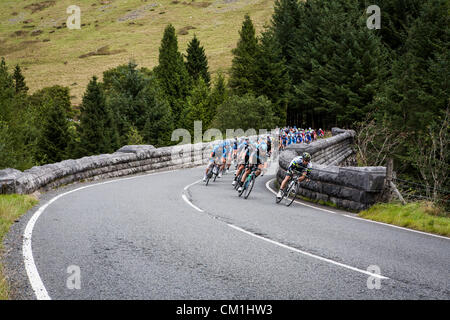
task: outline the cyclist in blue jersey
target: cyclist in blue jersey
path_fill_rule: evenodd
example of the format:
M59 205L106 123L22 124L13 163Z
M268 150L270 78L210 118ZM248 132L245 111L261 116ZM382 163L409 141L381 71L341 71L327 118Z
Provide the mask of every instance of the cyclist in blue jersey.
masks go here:
M209 162L206 168L205 173L203 180L203 182L205 182L207 178L207 174L214 164L221 166L222 162L223 151L224 151L223 143L219 143L221 144L216 144L213 148L211 153L210 156Z

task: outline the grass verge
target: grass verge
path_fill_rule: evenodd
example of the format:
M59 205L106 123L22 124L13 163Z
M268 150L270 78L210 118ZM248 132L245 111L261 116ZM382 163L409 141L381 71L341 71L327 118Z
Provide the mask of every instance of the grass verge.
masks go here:
M450 237L450 218L442 209L435 207L432 203L423 201L421 202L415 202L404 205L393 203L387 203L377 204L366 210L359 213L360 217L376 221L382 222L412 229Z
M3 241L11 226L20 216L26 212L31 208L39 202L35 197L27 195L0 195L0 257L3 252ZM0 259L0 300L7 300L9 297L9 287L3 272L3 266Z

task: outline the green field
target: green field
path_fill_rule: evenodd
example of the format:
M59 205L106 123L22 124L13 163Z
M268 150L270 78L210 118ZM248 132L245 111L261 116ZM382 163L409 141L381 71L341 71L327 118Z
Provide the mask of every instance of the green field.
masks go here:
M211 0L207 1L139 0L59 0L55 1L31 0L20 1L14 0L1 0L0 5L0 56L4 56L9 65L20 64L31 92L44 87L58 84L70 87L73 104L79 104L89 79L94 75L101 76L103 71L133 59L141 66L151 68L157 64L160 43L165 26L171 22L177 30L180 51L184 53L188 42L195 32L205 49L212 74L220 70L226 71L231 65L232 55L231 51L236 45L244 15L249 12L258 33L269 23L273 10L274 0ZM69 5L78 5L81 9L81 22L82 26L80 30L71 30L64 26L68 17L66 10Z

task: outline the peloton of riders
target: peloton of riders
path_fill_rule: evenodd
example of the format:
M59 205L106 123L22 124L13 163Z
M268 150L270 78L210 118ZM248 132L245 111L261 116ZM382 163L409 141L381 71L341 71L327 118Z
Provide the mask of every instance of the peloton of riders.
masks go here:
M223 173L228 173L232 162L235 164L235 173L232 185L236 187L238 192L242 192L243 185L250 173L254 171L255 177L262 176L267 169L268 163L273 147L273 139L269 136L250 139L249 137L237 138L222 141L214 146L210 156L203 180L206 181L209 172L215 163L219 170L217 178L221 178ZM309 177L311 170L311 155L306 152L299 156L295 157L290 163L276 198L281 198L285 188L289 181L294 175L298 177L298 181L301 182ZM301 143L304 141L313 141L316 137L316 131L311 129L305 130L298 130L295 128L280 129L280 144L281 148L293 143ZM323 129L318 129L317 136L324 136Z

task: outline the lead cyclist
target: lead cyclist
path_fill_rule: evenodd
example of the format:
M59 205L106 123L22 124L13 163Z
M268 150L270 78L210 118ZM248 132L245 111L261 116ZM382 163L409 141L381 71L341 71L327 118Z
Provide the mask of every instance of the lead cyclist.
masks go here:
M281 184L280 189L276 197L279 199L282 198L286 185L295 173L300 173L298 180L300 182L306 179L309 175L312 169L311 160L311 155L305 151L302 156L298 156L293 159L290 164L286 172L286 175L284 179Z

